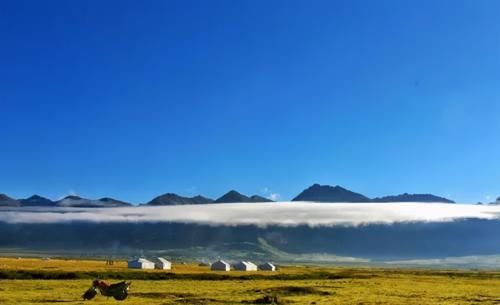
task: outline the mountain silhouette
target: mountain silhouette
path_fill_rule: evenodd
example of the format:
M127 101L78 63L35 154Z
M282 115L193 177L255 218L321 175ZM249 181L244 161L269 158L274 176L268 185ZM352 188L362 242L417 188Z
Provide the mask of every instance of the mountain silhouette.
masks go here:
M178 195L174 193L166 193L155 198L146 204L149 205L155 206L168 205L179 205L202 204L206 204L215 202L212 199L204 197L200 195L193 197L185 197Z
M56 201L56 206L61 207L84 207L88 208L93 207L115 207L130 206L131 204L118 200L111 198L106 197L101 199L95 200L83 198L78 196L70 195L60 200Z
M387 203L390 202L418 202L441 203L456 203L449 199L431 194L412 194L406 193L375 198L371 199L359 193L354 192L340 186L334 186L314 184L297 195L292 201L327 202L331 203L342 202L348 203L361 202ZM0 194L0 206L9 207L115 207L130 206L130 203L107 197L95 200L83 198L75 195L70 195L57 201L51 200L38 195L34 195L25 199L15 199L10 197L5 194ZM192 197L186 197L173 193L166 193L156 197L146 204L150 206L175 205L205 204L214 203L240 203L273 202L273 200L257 195L247 196L234 190L232 190L215 200L199 195ZM500 196L496 201L490 204L500 204Z
M0 194L0 206L12 206L10 207L20 206L20 202L18 200L11 198L8 196L4 194Z
M361 194L353 192L339 186L334 186L314 184L300 193L299 195L295 197L292 201L301 201L324 202L370 202L369 198Z
M392 196L388 196L377 198L372 199L373 202L381 202L379 203L388 202L421 202L444 203L455 203L455 202L446 198L441 197L430 194L411 194L405 193L400 195Z
M273 202L272 200L256 195L249 197L238 192L234 190L231 190L216 200L215 199L215 203L241 203L262 202Z
M454 201L441 197L430 194L412 194L404 193L404 194L379 197L371 199L361 194L346 189L340 186L334 186L314 184L302 192L291 201L331 202L373 202L378 203L401 202L418 202L441 203L455 203Z
M34 195L30 197L25 199L19 199L21 206L26 207L32 206L47 207L52 207L56 206L56 202L53 201L44 197L38 195Z

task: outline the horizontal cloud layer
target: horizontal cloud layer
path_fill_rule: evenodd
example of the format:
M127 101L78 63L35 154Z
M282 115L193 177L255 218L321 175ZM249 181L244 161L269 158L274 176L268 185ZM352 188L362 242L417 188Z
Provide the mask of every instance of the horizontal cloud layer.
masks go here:
M266 226L270 225L289 226L305 225L314 226L356 226L366 224L390 224L398 222L442 222L468 218L487 219L500 219L500 206L489 206L458 204L414 203L318 203L292 202L280 202L278 203L243 203L148 207L144 206L116 208L17 208L13 208L0 210L0 222L13 223L50 223L80 221L91 222L171 222L222 225L249 225Z

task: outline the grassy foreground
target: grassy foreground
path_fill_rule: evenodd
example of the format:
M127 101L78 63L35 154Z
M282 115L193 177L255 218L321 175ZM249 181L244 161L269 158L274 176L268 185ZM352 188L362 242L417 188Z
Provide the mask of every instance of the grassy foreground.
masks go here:
M305 267L306 266L286 267L275 273L257 272L248 273L242 272L210 272L207 267L200 267L192 264L176 266L171 272L157 271L138 271L126 269L125 262L119 262L112 266L106 266L103 261L52 260L0 258L0 304L157 304L266 304L265 296L278 296L279 304L500 304L500 273L493 272L420 270L398 269ZM80 295L89 287L92 277L96 274L113 282L119 279L132 279L131 295L127 300L120 302L99 295L94 300L83 302ZM22 279L33 275L43 275L45 279Z

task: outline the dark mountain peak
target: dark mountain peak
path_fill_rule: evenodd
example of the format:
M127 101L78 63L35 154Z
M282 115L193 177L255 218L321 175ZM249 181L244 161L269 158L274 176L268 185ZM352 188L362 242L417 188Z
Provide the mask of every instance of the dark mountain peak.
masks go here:
M97 200L84 198L77 196L71 195L55 202L55 206L66 207L95 208L111 207L115 207L128 206L132 204L125 202L111 198L107 197L102 198Z
M231 195L244 196L244 195L235 190L231 190L229 191L224 195Z
M321 189L322 187L323 186L317 183L316 183L312 185L308 188L306 190L308 189L311 190ZM333 186L328 186L331 187ZM336 185L335 187L337 187Z
M21 206L32 206L51 207L56 205L56 203L55 202L51 200L41 196L35 194L28 198L19 200L21 204Z
M69 199L70 200L79 200L84 199L80 197L75 195L69 195L65 197L61 200Z
M10 197L5 194L0 194L0 206L19 206L20 204L21 203L17 200Z
M209 198L199 195L198 195L191 198L196 204L202 204L213 203L214 201L213 199Z
M210 199L201 195L197 195L191 198L196 199L206 199L210 200Z
M251 202L274 202L273 200L266 198L262 196L257 195L253 195L249 198L253 201Z
M165 193L165 194L158 196L154 198L149 202L146 204L151 205L168 205L179 204L172 201L178 202L176 201L180 200L180 196L177 195L172 193Z
M7 194L0 193L0 201L12 200L16 200L12 198L6 195Z
M337 185L336 186L322 185L318 184L314 184L302 192L296 197L291 201L302 201L325 202L368 202L371 200L364 195L357 193L353 192L342 187Z
M212 199L208 198L198 195L194 197L185 197L178 195L174 193L166 193L155 198L147 203L147 205L180 205L199 204L203 204L212 203L213 201Z
M331 190L344 191L348 191L347 189L342 187L338 185L333 186L327 185L322 185L315 183L317 184L314 184L307 189L306 190L320 191L324 191L328 190L333 191Z
M258 195L253 195L249 197L238 192L234 190L231 190L219 198L214 202L219 203L246 203L267 202L272 202L272 200L263 197Z
M100 199L97 201L104 203L104 205L111 206L130 206L131 204L127 202L108 197L104 197Z
M246 202L251 202L250 198L234 190L231 190L225 194L216 200L215 199L215 203L227 203Z
M430 194L416 194L402 193L404 194L390 196L378 197L373 199L372 202L381 202L379 203L388 202L418 202L441 203L455 203L455 202L446 198L437 196Z
M182 196L175 194L177 193L166 193L160 196L167 197L180 197Z
M47 198L40 196L36 194L33 195L25 199L26 200L36 200L43 199L47 199Z

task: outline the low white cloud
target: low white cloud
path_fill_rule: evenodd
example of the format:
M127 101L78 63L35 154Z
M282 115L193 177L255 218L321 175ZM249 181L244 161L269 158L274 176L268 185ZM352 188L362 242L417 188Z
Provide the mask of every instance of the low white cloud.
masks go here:
M279 193L273 192L270 188L266 187L265 187L260 190L260 191L262 195L269 199L274 201L278 201L281 200L281 196Z
M318 203L292 202L281 202L279 203L248 203L214 204L179 206L167 206L151 207L147 206L116 208L54 208L50 209L32 208L5 208L0 211L0 221L8 223L49 223L79 221L92 222L169 222L194 223L216 225L255 225L264 227L269 225L290 226L304 225L313 226L357 226L367 224L390 224L398 222L444 222L468 218L489 219L500 219L500 206L469 205L461 204L407 203Z
M271 200L275 201L279 201L281 199L281 195L277 193L272 193L270 194L269 194L268 198Z
M500 255L476 255L474 256L448 257L441 258L423 259L403 260L389 261L384 263L394 265L402 265L425 266L441 266L439 267L448 266L458 266L462 267L466 266L485 267L492 267L496 268L500 263Z

